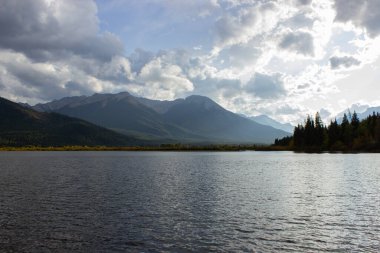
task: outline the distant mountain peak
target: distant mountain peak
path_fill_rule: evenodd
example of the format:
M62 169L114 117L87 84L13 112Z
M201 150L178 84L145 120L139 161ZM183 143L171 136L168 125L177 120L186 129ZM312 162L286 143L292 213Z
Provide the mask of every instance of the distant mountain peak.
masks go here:
M118 99L122 99L132 97L132 95L128 92L122 92L118 93L112 96L115 98Z
M373 114L373 112L377 113L380 112L380 106L376 106L372 107L368 107L366 110L359 113L360 112L355 111L356 112L359 119L362 120ZM343 118L344 113L345 114L349 114L350 111L351 115L354 111L348 108L344 111L340 113L335 117L338 123L341 123Z
M265 125L288 132L288 133L292 133L294 129L294 125L293 127L290 123L282 123L275 120L266 115L260 115L251 117L248 118L258 123Z
M213 100L205 96L199 95L191 95L187 97L186 96L185 101L198 102L204 102L206 101L216 103Z
M214 109L224 109L221 106L211 99L207 97L199 95L193 95L186 97L184 101L186 102L184 103L189 103L198 105L203 106L203 108L207 110Z

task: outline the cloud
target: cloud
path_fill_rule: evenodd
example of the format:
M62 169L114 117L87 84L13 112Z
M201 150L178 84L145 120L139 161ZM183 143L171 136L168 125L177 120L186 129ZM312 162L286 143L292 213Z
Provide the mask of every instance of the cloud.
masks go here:
M107 9L132 9L139 12L142 11L147 12L147 8L151 9L159 9L159 13L155 13L157 14L166 16L175 21L179 19L185 19L189 18L193 19L195 15L196 16L203 18L211 14L211 12L217 10L220 6L217 0L194 0L190 1L176 0L127 0L129 1L121 0L114 0L110 1L105 1L99 4L105 5Z
M255 36L269 31L274 28L278 21L276 17L276 11L278 7L275 3L263 3L259 2L253 6L245 8L240 8L235 14L227 13L217 20L215 25L216 35L216 45L221 48L242 43L246 43Z
M5 87L2 90L2 96L18 98L31 98L34 100L44 100L47 98L55 98L67 95L73 95L77 93L88 93L82 88L78 90L79 86L74 89L65 89L65 84L70 82L72 76L66 68L56 66L50 63L35 63L21 53L17 53L10 51L0 51L0 70L3 69L0 79L0 83ZM78 81L83 78L78 75L77 77Z
M330 63L331 69L339 69L343 67L345 68L349 68L355 66L360 65L361 62L357 59L351 56L344 56L340 57L338 56L334 56L330 58Z
M312 2L312 0L295 0L296 4L297 5L301 5L299 6L306 5L310 5Z
M0 81L2 88L1 95L17 100L36 101L46 101L64 96L90 94L94 92L111 91L119 89L118 86L131 82L134 76L128 59L123 56L124 46L118 37L108 32L100 32L97 14L97 7L94 1L88 0L74 1L44 0L22 1L3 0L0 5L0 68L3 72Z
M209 77L205 79L194 79L192 80L194 84L194 89L193 94L202 94L217 99L222 96L223 100L228 100L235 96L239 95L241 88L241 81L238 79L231 79L215 78Z
M97 77L97 78L105 80L112 81L119 83L128 83L135 79L135 74L132 72L131 65L130 61L126 58L121 56L116 56L111 59L111 61L101 64L97 70L97 72L93 74Z
M270 99L277 98L287 93L284 87L284 83L283 82L278 74L274 75L268 75L259 73L255 73L255 74L251 80L245 85L245 89L248 93L252 93L257 97L265 99Z
M149 62L154 59L155 55L154 53L149 51L138 48L128 57L131 63L131 67L133 72L135 72L139 73L143 67L143 66Z
M56 0L48 1L44 0L24 1L3 0L1 3L0 14L0 47L20 52L37 61L62 59L73 54L103 60L109 60L114 56L123 53L123 46L120 40L114 35L108 32L100 33L98 28L97 9L96 5L93 1L87 0L76 1L74 0L60 1Z
M285 35L284 35L279 44L279 47L286 50L307 56L314 56L314 44L313 37L310 33L304 32L290 32Z
M283 23L283 25L285 25L294 29L305 28L311 29L315 20L307 15L307 14L303 12L299 12L299 13L293 16Z
M134 94L157 99L170 99L196 94L207 95L236 112L265 113L295 121L310 112L320 111L320 99L333 100L334 92L354 89L344 85L338 86L333 83L342 76L351 74L354 66L372 62L377 56L378 41L362 34L354 26L364 28L372 38L379 34L379 5L377 0L226 0L128 0L97 1L93 0L39 0L27 1L1 0L0 8L0 95L19 101L41 102L65 96L88 94L95 92L115 92L127 90ZM336 22L350 23L351 25L334 24L334 17ZM121 36L105 31L110 29ZM332 71L347 68L351 71Z
M178 97L181 93L194 90L193 84L183 73L181 68L177 65L169 64L165 64L160 58L156 58L147 64L143 67L140 74L137 78L138 81L144 85L144 89L140 91L141 95L146 96L151 98L162 99L172 99Z
M377 37L380 33L380 1L376 0L360 0L362 1L354 0L334 0L334 6L336 13L335 21L340 22L352 22L355 26L365 28L368 33L371 37Z
M301 112L301 109L299 107L292 105L288 104L284 104L275 109L276 114L286 115L290 115L295 114Z

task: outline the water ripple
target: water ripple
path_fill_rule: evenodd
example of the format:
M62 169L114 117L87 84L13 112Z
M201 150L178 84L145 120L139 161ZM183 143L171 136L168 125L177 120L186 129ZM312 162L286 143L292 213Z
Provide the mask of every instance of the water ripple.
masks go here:
M116 152L0 152L0 252L209 252L380 252L380 156L373 154L347 155L337 154L309 154L245 152L234 153Z

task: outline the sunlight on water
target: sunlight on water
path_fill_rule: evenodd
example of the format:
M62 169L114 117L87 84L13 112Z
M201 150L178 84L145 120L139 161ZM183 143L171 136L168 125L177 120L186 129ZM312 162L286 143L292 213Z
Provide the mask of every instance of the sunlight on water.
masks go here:
M6 252L80 251L84 252L103 251L181 251L244 251L273 252L284 251L295 252L335 251L380 252L380 154L295 154L288 152L238 152L234 153L210 152L42 152L1 152L0 157L0 248Z

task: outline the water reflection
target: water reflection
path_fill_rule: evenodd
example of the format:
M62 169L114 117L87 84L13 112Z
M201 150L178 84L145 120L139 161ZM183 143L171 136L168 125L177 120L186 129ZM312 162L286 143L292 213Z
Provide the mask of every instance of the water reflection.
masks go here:
M9 252L22 251L32 252L51 251L138 251L199 251L336 251L375 252L380 250L380 186L380 156L373 154L347 155L337 154L302 154L266 152L211 153L131 152L27 152L0 153L0 250Z

